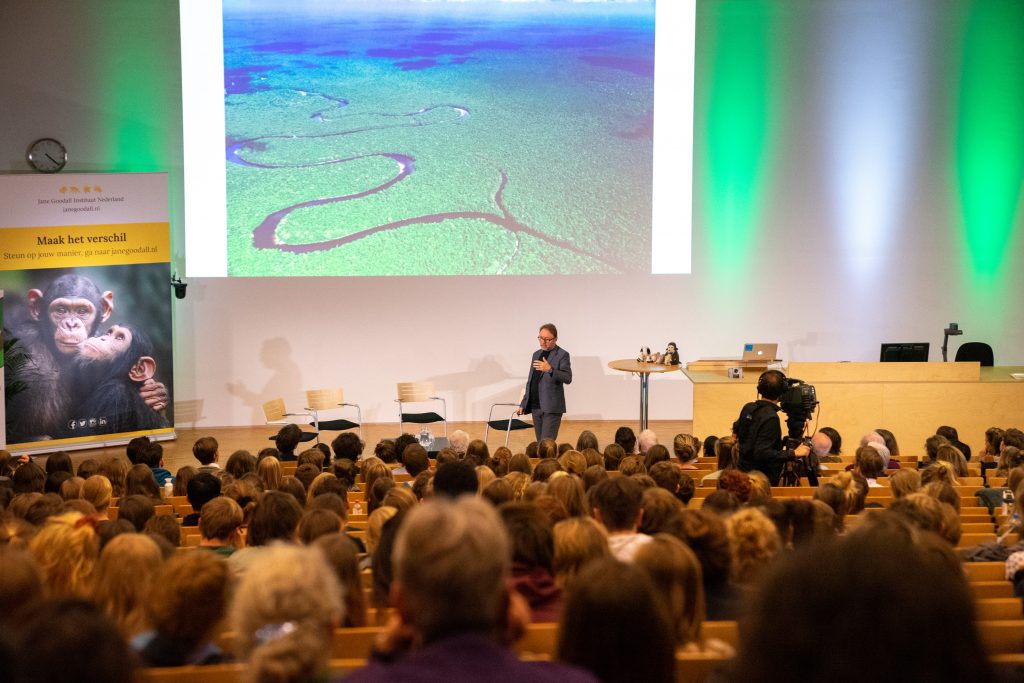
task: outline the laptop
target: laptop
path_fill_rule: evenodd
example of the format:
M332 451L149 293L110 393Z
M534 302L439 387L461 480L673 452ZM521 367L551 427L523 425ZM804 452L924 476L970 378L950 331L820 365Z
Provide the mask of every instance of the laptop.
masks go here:
M746 343L743 347L742 361L760 361L769 362L777 359L778 344L756 343Z

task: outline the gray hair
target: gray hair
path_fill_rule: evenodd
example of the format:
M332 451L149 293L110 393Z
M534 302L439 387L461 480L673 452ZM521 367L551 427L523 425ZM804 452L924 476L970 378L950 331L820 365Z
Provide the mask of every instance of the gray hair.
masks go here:
M505 529L493 506L477 498L465 495L454 502L435 498L415 507L409 512L398 533L394 550L395 579L401 586L413 620L428 641L434 636L456 630L488 631L493 629L498 622L504 599L504 584L511 565L511 550Z
M461 456L465 455L470 439L468 433L462 430L454 430L449 437L449 447Z
M650 447L658 443L657 437L654 431L649 429L646 429L641 431L638 437L638 445L640 453L646 453Z
M252 679L258 681L270 680L287 681L313 680L324 675L327 669L332 629L343 622L344 610L343 595L336 576L319 549L276 543L266 547L252 549L260 552L256 561L245 573L236 591L231 610L231 622L237 634L236 653L249 664Z

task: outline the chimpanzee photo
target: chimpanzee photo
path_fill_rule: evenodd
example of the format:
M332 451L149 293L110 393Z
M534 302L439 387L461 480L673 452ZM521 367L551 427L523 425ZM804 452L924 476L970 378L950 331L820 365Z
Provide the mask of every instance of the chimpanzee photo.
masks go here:
M102 335L89 338L82 342L74 359L72 372L73 394L77 399L72 410L72 418L68 423L68 437L156 429L170 426L163 417L148 406L138 390L143 384L154 377L156 370L152 342L144 332L130 325L113 325Z
M94 280L81 274L42 270L32 272L24 298L18 297L17 292L26 290L10 286L25 280L12 279L22 274L7 272L0 284L8 293L5 311L5 342L15 342L10 348L6 372L7 441L12 444L81 435L68 432L74 412L82 397L76 393L76 360L84 343L98 333L114 311L114 293L98 287ZM168 406L168 387L152 378L134 388L154 415ZM125 266L92 270L121 284ZM154 280L162 274L154 268L139 275ZM128 300L135 294L135 309L139 309L139 295L129 290ZM152 312L143 308L139 313L152 319ZM147 266L131 266L139 270Z
M7 408L8 418L7 441L15 443L49 437L59 432L68 417L73 397L66 387L66 371L78 353L78 346L93 334L101 323L107 320L113 311L113 291L102 292L89 278L68 274L55 279L44 291L33 289L28 290L26 309L21 316L11 316L9 336L18 340L13 350L25 358L15 373L8 374L6 382L19 384L23 388L13 396Z

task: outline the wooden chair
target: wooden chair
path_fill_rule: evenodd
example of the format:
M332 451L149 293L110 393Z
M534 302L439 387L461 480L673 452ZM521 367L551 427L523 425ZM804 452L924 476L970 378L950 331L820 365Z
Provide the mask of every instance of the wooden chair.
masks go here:
M287 411L283 398L277 398L262 404L266 424L283 426L289 424L293 421L286 418L303 416L310 417L314 416L310 412L296 413ZM300 440L301 443L315 440L319 442L318 433L303 431ZM277 434L270 436L270 440L274 440Z
M445 431L443 436L448 437L448 428L446 416L446 401L441 397L433 395L436 391L433 382L409 382L397 384L397 397L394 401L398 404L399 416L399 432L402 433L404 423L421 424L430 424L443 421ZM425 403L439 401L442 407L442 415L435 412L423 412L417 413L405 412L404 403Z
M361 409L358 404L345 402L343 390L339 388L334 389L315 389L306 391L306 410L311 412L313 416L312 424L318 433L322 430L333 431L342 431L357 428L362 439L362 426ZM320 420L319 414L325 411L342 409L346 407L355 408L357 422L341 418L329 420Z

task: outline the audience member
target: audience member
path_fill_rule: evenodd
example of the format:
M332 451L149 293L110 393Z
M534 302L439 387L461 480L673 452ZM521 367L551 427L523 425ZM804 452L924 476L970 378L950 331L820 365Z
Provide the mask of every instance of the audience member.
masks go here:
M143 604L148 594L155 590L167 590L165 586L151 585L151 579L163 561L163 556L156 542L142 533L120 534L108 543L100 554L93 571L89 595L114 622L125 639L129 640L144 631L146 623L143 611Z
M235 652L239 659L247 663L252 680L291 683L325 680L333 629L342 623L344 605L338 581L319 550L279 543L267 548L261 561L252 565L241 579L230 609L230 620L235 634Z
M842 455L842 439L840 433L835 429L831 427L822 427L819 431L830 439L831 445L830 454L834 456L838 456ZM837 459L835 460L829 460L829 462L837 462L841 461Z
M89 583L99 552L99 545L95 529L90 519L76 512L69 512L49 518L29 543L29 548L42 573L47 597L83 597L88 594Z
M677 537L669 534L657 534L650 543L641 548L634 560L637 566L646 572L656 590L656 594L666 607L669 614L677 648L690 652L711 652L725 656L732 656L736 653L731 646L719 639L703 637L702 627L706 612L701 564L693 551Z
M498 509L512 548L511 580L513 589L527 601L533 622L555 622L560 617L563 605L562 588L556 583L554 575L554 545L553 526L549 518L534 505L527 503L507 503Z
M612 555L623 561L630 561L641 546L650 541L651 537L637 532L643 515L642 500L642 487L627 476L619 476L606 479L595 486L588 492L589 502L595 519L603 525L608 533L608 542Z
M256 471L256 459L248 450L237 450L229 457L225 467L225 471L237 480L242 478L248 473Z
M143 611L151 630L141 633L131 642L143 664L150 667L167 667L214 664L224 662L227 656L211 641L215 631L225 615L230 589L228 568L224 560L211 553L199 552L175 553L158 568L152 578L152 585L159 588L150 591L143 602Z
M856 533L808 552L797 553L774 568L756 590L747 621L741 623L739 655L732 679L752 683L786 680L820 683L876 680L949 682L994 680L975 627L973 599L962 573L951 568L948 553L922 551L907 543L907 535L876 528L869 533ZM843 614L848 618L829 620L829 648L821 648L822 614ZM867 633L872 643L882 643L865 656L863 649ZM943 638L934 637L934 624L943 624ZM886 605L885 610L863 610L865 604Z
M14 657L14 674L12 683L133 683L135 679L135 661L126 643L114 624L95 603L82 599L60 598L45 601L36 606L18 626L12 650Z
M199 547L206 548L223 557L230 557L241 544L240 529L243 523L243 510L231 497L219 496L208 502L202 508L199 520L199 529L201 536Z
M219 479L209 472L200 471L188 482L187 499L192 508L193 512L183 518L182 526L197 526L199 521L199 513L204 505L221 494L221 483Z
M195 458L201 464L197 471L200 473L212 473L220 470L219 459L219 445L216 439L210 436L206 436L199 439L194 443L192 451Z
M511 549L497 512L485 502L466 497L454 502L441 498L424 503L411 511L397 532L394 553L394 583L392 589L397 615L386 627L370 665L345 679L353 683L413 680L477 680L574 682L593 681L592 677L561 664L546 662L524 662L502 644L515 638L522 628L521 615L510 607L520 603L510 600L506 581L509 574ZM419 649L409 648L414 641L423 643Z
M646 572L640 568L609 558L595 560L583 568L567 601L559 627L557 656L559 660L588 670L603 683L632 683L639 680L648 683L672 683L675 679L675 641L669 619Z

